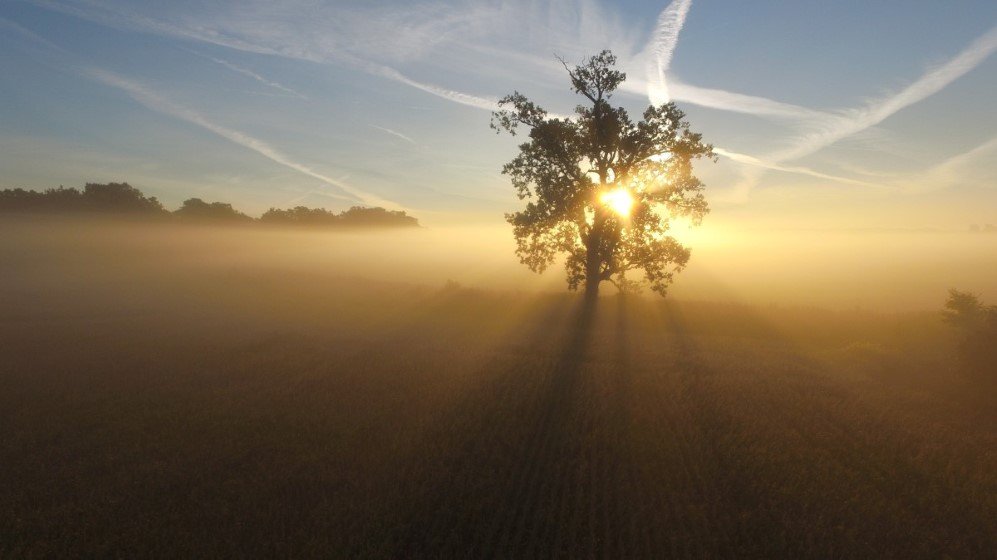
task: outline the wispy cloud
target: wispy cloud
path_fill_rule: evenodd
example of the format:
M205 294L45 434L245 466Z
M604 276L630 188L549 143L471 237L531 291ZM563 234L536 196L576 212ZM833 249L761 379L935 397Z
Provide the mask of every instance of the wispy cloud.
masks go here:
M222 59L202 54L189 49L184 49L195 55L206 59L223 66L235 72L249 77L254 80L272 88L276 89L301 99L307 99L306 96L295 90L263 76L251 70Z
M447 100L460 104L489 111L495 111L499 109L497 98L483 97L441 87L431 84L417 81L409 78L392 68L365 62L364 67L370 72L388 78Z
M977 66L997 50L997 25L978 38L953 58L941 65L929 70L908 86L896 93L872 102L864 107L848 110L839 118L832 121L826 129L804 136L795 146L772 155L772 160L783 161L795 159L809 155L842 139L878 124L895 113L938 92Z
M997 25L974 41L950 60L925 72L922 76L900 91L869 103L864 107L842 111L838 115L819 121L817 131L797 139L793 146L776 152L764 158L770 169L802 171L803 167L783 165L784 163L810 155L843 139L867 130L883 121L895 113L940 91L953 82L975 68L997 50ZM762 172L756 171L743 173L739 182L732 189L735 199L744 202L748 194L761 182ZM767 166L745 161L739 162L763 169ZM915 179L906 183L924 184L923 180ZM941 173L936 169L935 178L942 177Z
M666 74L669 67L677 44L678 38L691 4L691 0L675 0L659 14L657 23L645 53L648 59L646 67L648 94L651 104L656 106L668 102L670 98Z
M364 191L342 181L316 171L308 166L298 162L266 143L239 131L216 124L193 110L183 107L137 83L110 72L97 69L87 69L84 74L100 82L123 91L142 105L150 109L194 124L238 145L245 147L279 164L337 188L365 204L393 209L404 209L401 205Z
M60 51L64 50L47 39L28 29L14 22L0 16L0 29L4 29L11 33L16 34L51 50Z
M669 83L669 92L672 99L710 108L740 113L802 120L807 121L820 121L829 118L829 114L822 111L761 97L738 93L719 89L705 88L683 83L672 76Z
M341 5L332 11L310 4L307 21L289 21L285 9L274 23L263 26L252 23L265 19L222 12L199 18L196 24L186 20L169 21L136 13L135 9L95 0L85 0L85 9L71 0L29 0L38 5L106 25L213 44L237 50L322 63L344 64L406 85L456 103L488 111L496 110L497 97L477 95L427 82L396 70L390 59L401 61L432 54L441 59L451 58L441 47L459 41L461 51L483 51L518 68L529 62L537 80L550 81L564 79L552 57L540 57L525 52L516 37L535 43L535 37L545 37L544 44L531 44L531 49L549 52L551 48L585 54L610 46L625 64L643 63L649 79L639 80L636 71L624 85L625 90L645 96L650 88L659 88L665 97L654 96L652 103L669 98L714 109L778 118L820 118L819 112L765 98L678 83L675 77L666 75L691 0L674 0L660 15L650 42L638 55L627 41L639 33L624 26L599 4L581 0L569 2L553 10L531 1L508 1L492 6L468 5L443 9L441 5L414 3L406 9L395 5L389 11L367 6L345 9ZM239 12L273 12L266 2L239 4ZM471 74L486 66L476 59L461 70Z
M981 159L992 161L997 152L997 135L988 140L964 152L951 156L943 161L925 170L912 180L898 182L898 186L911 191L924 191L952 187L961 185L978 186L982 184L991 185L997 177L997 169L991 166L989 176L982 177L972 172L980 170L978 164Z
M487 111L496 110L497 100L475 77L494 75L496 71L515 72L519 79L542 87L560 85L563 78L546 53L556 50L573 57L611 46L631 75L624 91L646 96L654 105L668 99L715 109L778 119L796 129L783 148L757 157L723 149L726 158L741 165L745 176L733 191L748 194L767 172L778 171L862 186L891 185L889 180L859 174L857 180L790 163L844 139L868 131L902 109L933 95L980 64L997 49L997 28L992 28L949 61L928 70L905 88L853 109L823 111L758 96L683 83L670 70L692 0L673 0L660 12L647 45L637 44L644 30L617 18L608 4L587 0L540 2L529 0L505 0L488 4L468 2L412 2L387 6L379 4L299 1L292 10L265 0L213 4L211 8L189 7L180 12L113 0L28 0L38 4L102 24L217 45L237 50L353 68L461 105ZM835 169L848 175L847 167Z
M817 178L829 180L840 183L859 186L878 188L884 187L884 185L820 172L804 166L786 165L761 159L745 154L714 147L714 153L739 163L768 170L805 175Z
M379 130L396 137L401 139L407 142L413 144L417 144L414 140L408 136L402 133L392 129L375 125L368 125L372 128Z
M994 151L997 151L997 136L995 136L973 148L965 152L950 157L933 167L934 170L944 170L962 167L977 159Z
M675 76L667 76L668 84L668 92L670 100L725 111L758 116L772 117L790 121L801 126L816 126L837 117L831 113L763 97L739 93L721 89L701 87L685 83ZM650 92L653 88L646 82L637 77L629 77L620 89L629 93L648 97L650 103L655 104Z
M759 97L715 89L703 88L681 83L676 80L670 85L666 73L670 66L680 33L691 5L691 0L674 0L659 15L656 27L643 54L647 58L646 67L647 80L646 91L650 104L657 105L668 102L673 98L709 107L745 113L797 119L822 120L829 118L827 114L807 108ZM801 166L788 166L744 154L714 147L715 153L738 163L764 169L806 175L848 184L867 186L877 186L867 182L823 173ZM761 177L758 172L749 174L753 178Z

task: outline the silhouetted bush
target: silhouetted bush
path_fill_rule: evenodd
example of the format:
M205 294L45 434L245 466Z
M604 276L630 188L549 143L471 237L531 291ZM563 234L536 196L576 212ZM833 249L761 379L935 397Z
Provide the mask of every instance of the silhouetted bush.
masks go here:
M952 289L946 302L945 320L960 330L959 349L961 363L973 373L987 376L992 380L997 380L997 309L997 305L984 305L977 295Z

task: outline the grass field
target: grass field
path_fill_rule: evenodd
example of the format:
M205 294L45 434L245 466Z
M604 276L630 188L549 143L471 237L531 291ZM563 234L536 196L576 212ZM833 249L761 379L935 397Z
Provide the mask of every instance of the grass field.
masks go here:
M209 248L185 237L151 246L125 234L95 243L78 236L14 235L6 230L0 257L0 557L464 557L527 558L803 557L986 558L997 549L997 399L957 369L951 334L935 312L882 314L605 296L591 309L572 296L446 288L357 277L347 268L301 269L282 261L242 259L235 230Z

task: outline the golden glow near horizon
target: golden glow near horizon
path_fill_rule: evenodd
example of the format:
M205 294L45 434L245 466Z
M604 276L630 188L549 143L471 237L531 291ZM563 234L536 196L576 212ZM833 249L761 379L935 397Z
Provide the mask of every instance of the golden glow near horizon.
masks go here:
M610 191L604 192L600 197L600 202L614 211L614 212L623 217L629 217L630 213L635 201L631 193L625 188L620 187Z

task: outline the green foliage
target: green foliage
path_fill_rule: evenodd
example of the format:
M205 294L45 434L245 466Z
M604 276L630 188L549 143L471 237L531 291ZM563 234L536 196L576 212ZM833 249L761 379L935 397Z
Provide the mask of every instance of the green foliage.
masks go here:
M671 217L689 217L697 225L708 211L703 184L692 172L694 161L701 158L715 159L711 145L703 143L701 135L690 130L683 113L672 103L647 108L640 121L633 122L624 108L614 107L607 101L627 76L614 68L616 57L606 50L568 71L573 90L588 102L577 107L574 118L555 118L517 91L499 101L501 110L493 114L492 129L516 135L522 126L529 129L529 140L519 146L519 155L503 167L520 199L526 201L525 209L506 215L517 242L517 257L534 272L543 272L560 255L564 255L569 289L576 289L584 284L587 293L594 294L602 281L611 281L622 289L631 290L635 284L624 275L629 270L640 270L651 289L663 296L674 277L687 263L691 252L667 234ZM600 199L605 192L624 188L635 201L628 217L613 213Z

